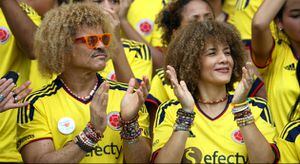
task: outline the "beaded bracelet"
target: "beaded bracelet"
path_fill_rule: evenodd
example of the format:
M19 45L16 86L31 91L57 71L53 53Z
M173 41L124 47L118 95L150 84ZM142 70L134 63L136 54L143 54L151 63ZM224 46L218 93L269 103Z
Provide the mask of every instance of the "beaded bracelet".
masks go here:
M174 127L174 131L189 131L192 124L194 120L195 116L195 112L187 112L181 108L177 111L177 117Z
M242 118L236 120L237 124L239 127L243 127L251 124L254 123L254 119L253 115L252 115Z
M74 141L80 148L81 149L86 152L87 152L87 153L92 151L94 148L95 147L90 146L82 140L79 136L78 134L74 139Z
M241 112L234 114L234 120L235 120L246 117L253 114L251 112L248 108L247 110L245 110Z
M123 120L120 113L119 121L122 128L121 132L120 133L121 139L122 139L129 144L131 144L137 142L138 138L141 134L142 130L143 129L139 127L138 120L138 115L137 115L132 119L128 121Z
M104 137L103 134L102 134L98 132L97 131L94 126L91 122L88 122L87 126L86 127L86 128L90 128L91 130L91 132L95 133L93 135L96 137L97 141L102 140L100 139Z

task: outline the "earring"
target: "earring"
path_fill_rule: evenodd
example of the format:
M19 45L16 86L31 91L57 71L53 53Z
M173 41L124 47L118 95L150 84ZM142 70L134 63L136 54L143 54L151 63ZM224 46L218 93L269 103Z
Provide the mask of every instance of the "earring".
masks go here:
M281 31L282 33L283 29L282 27L281 27L279 27L279 31Z

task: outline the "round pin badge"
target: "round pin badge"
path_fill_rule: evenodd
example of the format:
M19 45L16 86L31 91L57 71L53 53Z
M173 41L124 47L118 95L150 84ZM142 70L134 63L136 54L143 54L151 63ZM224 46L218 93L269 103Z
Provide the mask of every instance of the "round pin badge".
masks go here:
M68 117L65 117L61 118L58 122L58 129L60 133L67 135L67 134L71 134L75 129L75 124L74 120Z

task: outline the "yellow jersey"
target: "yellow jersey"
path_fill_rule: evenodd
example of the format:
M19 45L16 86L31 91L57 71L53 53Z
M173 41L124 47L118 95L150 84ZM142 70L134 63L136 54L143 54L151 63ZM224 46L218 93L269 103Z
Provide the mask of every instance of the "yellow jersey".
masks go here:
M287 124L284 128L280 135L277 139L276 141L280 152L282 152L280 158L279 163L300 163L300 120L296 120Z
M269 60L269 64L263 68L258 66L258 69L262 76L264 80L266 88L268 100L269 105L273 115L272 115L276 126L276 130L279 135L282 129L288 122L288 115L297 99L300 93L300 88L296 76L296 66L298 62L289 45L284 42L278 43L278 40L273 43L275 44L271 55L271 59Z
M151 84L150 94L149 99L151 99L153 103L151 103L155 105L158 107L160 104L172 99L177 99L177 97L175 95L173 90L169 84L167 84L165 77L165 73L163 68L159 69L157 69L157 73L156 74L153 78ZM260 88L264 85L262 81L258 78L256 78L252 85L252 86L248 94L248 97L254 97ZM238 82L236 82L234 86L234 88L236 88L238 84ZM230 91L230 94L233 94L234 92L235 91Z
M127 18L129 22L136 31L149 43L153 46L156 47L162 47L162 43L161 38L162 33L161 29L159 29L155 23L155 20L158 14L163 8L170 0L134 0L130 7L128 11Z
M151 54L149 48L145 44L138 42L130 40L124 39L122 39L122 41L126 57L130 67L133 73L138 80L142 80L142 77L145 76L149 78L150 80L152 77L152 59ZM53 75L53 79L49 79L45 77L44 78L38 69L38 66L36 61L35 60L32 64L30 76L32 82L31 87L35 90L37 90L48 84L53 80L57 77ZM106 66L104 70L99 72L102 76L108 79L117 81L113 65L112 60L108 60L106 64Z
M166 101L173 99L177 99L177 97L175 95L173 90L169 84L168 85L165 79L165 73L163 68L160 69L157 69L157 73L156 74L153 78L151 84L151 88L149 92L153 97L152 96L152 100L156 102L157 107L162 103L163 103Z
M141 80L142 80L143 76L145 76L150 79L152 78L152 59L150 51L146 44L138 42L132 40L122 39L124 49L127 60L134 75L136 79ZM104 70L100 72L101 76L111 80L117 80L116 77L113 65L112 60L108 60L106 64L106 66Z
M17 83L19 85L29 79L30 59L26 57L24 53L22 52L15 39L7 23L4 14L0 8L0 52L1 56L0 63L0 77L1 77L11 70L15 71L19 73L19 79ZM0 162L20 162L22 161L21 157L16 148L16 126L17 110L10 110L0 114L0 130L1 134L0 139L1 143L0 144ZM29 17L35 24L39 24L41 20L40 16L29 6L23 3L19 3L21 7Z
M18 110L17 148L20 149L27 144L36 140L49 138L53 140L55 150L61 149L64 145L70 141L84 129L86 125L90 120L90 100L86 101L81 101L71 95L67 90L58 77L49 85L33 93L25 99L31 103L27 108L23 107ZM110 88L108 92L107 121L107 127L104 133L104 138L98 142L95 149L87 154L81 161L83 163L97 162L98 163L123 163L123 142L120 137L119 116L121 101L126 92L128 86L124 84L110 81ZM149 138L149 119L147 110L144 105L139 112L139 122L140 126L143 130L142 136ZM99 75L97 75L99 81L98 88L104 79Z
M231 111L233 106L229 105L233 96L230 94L227 105L222 113L215 118L211 118L202 112L201 106L195 106L194 110L196 114L193 124L189 132L189 136L186 142L184 154L182 158L182 163L245 163L249 162L247 155L247 151L246 146L243 140L243 137L235 121ZM161 105L156 115L154 126L153 151L153 157L156 156L159 151L168 141L173 132L174 126L176 119L176 113L178 109L182 108L178 100L170 100ZM275 135L275 131L268 107L264 99L258 98L251 98L249 105L255 119L255 124L270 144L274 144L273 139Z

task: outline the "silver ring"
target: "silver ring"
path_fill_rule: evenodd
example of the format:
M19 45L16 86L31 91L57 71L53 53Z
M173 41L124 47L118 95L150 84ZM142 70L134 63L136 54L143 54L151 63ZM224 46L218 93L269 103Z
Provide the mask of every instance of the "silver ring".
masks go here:
M0 94L0 102L1 102L5 99L4 95Z
M18 101L17 95L12 96L14 97L14 103L17 103Z

